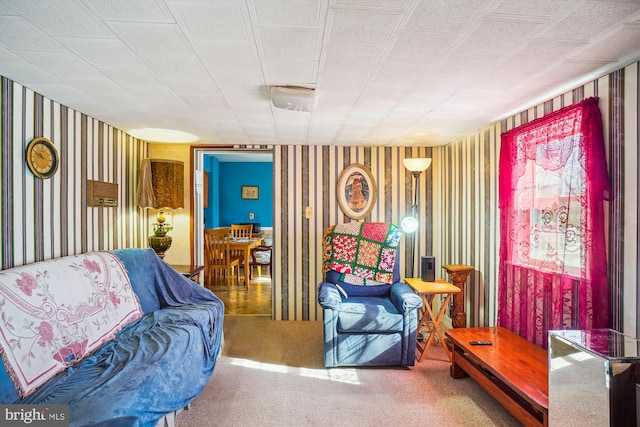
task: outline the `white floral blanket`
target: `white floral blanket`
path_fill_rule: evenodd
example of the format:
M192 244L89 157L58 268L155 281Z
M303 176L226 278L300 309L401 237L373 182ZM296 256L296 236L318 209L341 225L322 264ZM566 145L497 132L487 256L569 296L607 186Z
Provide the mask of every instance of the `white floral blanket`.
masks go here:
M110 339L126 325L142 316L142 311L137 297L133 291L124 267L117 257L107 252L93 252L81 255L64 257L0 271L0 352L7 370L23 398L52 377L84 357Z

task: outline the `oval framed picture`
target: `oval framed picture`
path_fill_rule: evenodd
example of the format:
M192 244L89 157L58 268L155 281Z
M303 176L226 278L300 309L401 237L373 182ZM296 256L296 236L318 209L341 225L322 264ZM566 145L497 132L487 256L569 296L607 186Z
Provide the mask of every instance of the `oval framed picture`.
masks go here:
M354 220L358 220L367 216L371 211L375 205L377 194L376 184L370 170L364 165L355 163L348 166L341 172L337 184L337 197L339 205L344 214Z

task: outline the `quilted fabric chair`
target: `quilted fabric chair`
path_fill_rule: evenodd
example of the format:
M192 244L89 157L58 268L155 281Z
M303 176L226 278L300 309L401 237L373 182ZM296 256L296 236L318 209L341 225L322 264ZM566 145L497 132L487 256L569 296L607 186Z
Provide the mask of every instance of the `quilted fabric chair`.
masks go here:
M401 234L400 228L390 223L360 223L356 222L331 226L324 235L323 258L324 281L319 285L318 300L323 309L324 331L324 365L328 367L349 366L375 366L394 365L407 367L414 365L416 348L417 310L422 304L421 298L405 283L400 281L397 248Z

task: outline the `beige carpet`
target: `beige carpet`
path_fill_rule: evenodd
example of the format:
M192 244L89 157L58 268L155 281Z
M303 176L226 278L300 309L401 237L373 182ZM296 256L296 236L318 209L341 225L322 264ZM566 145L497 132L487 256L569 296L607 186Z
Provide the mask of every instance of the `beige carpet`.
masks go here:
M190 409L179 414L176 419L176 427L235 426L472 426L519 426L519 422L514 418L470 378L454 380L449 375L449 362L442 347L431 347L423 362L411 368L340 368L324 369L322 322L273 321L266 317L226 316L224 350L211 379L201 394L193 403Z

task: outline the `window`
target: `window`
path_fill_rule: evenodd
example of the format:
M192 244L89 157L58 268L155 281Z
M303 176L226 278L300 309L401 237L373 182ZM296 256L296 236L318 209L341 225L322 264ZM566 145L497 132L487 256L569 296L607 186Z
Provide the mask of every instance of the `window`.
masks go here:
M609 187L600 112L595 98L590 98L580 103L568 107L504 133L501 140L500 181L501 236L500 257L498 323L545 348L548 329L610 327L610 322L605 243L603 201L608 198Z

